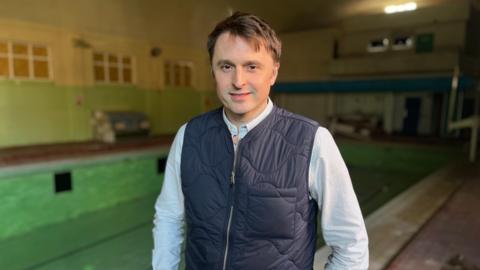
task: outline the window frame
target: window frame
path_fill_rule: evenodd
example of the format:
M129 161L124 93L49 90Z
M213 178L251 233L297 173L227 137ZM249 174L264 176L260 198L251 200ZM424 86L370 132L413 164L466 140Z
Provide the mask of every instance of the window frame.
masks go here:
M7 59L8 69L8 75L0 75L0 80L18 80L41 81L53 81L54 77L53 67L52 62L52 50L50 46L37 42L30 42L26 41L12 40L0 39L0 43L3 43L7 45L7 53L0 52L0 57ZM28 64L28 76L16 76L14 68L14 59L26 59ZM47 77L35 77L35 71L34 66L35 60L40 61L46 61L47 63L48 73ZM14 44L23 45L27 45L27 52L26 56L21 54L16 54L13 52ZM45 48L47 55L45 56L35 56L33 53L33 47L38 47Z
M113 85L128 86L132 86L136 84L136 59L131 55L124 54L111 52L100 50L95 50L92 52L93 68L92 70L93 74L93 83L101 85ZM95 70L96 67L103 67L104 79L102 80L97 80ZM111 81L110 70L111 66L117 68L118 81ZM130 82L125 82L124 77L124 70L130 69ZM117 58L117 62L113 65L109 61L109 56L113 56ZM102 61L97 61L95 58L96 55L102 55L103 59ZM129 65L123 63L124 58L128 58L130 61Z
M163 64L164 75L163 77L164 87L185 88L194 88L194 82L195 66L193 61L183 60L165 60ZM179 71L178 73L179 77L179 80L177 80L176 75L176 67ZM188 72L185 71L188 70Z

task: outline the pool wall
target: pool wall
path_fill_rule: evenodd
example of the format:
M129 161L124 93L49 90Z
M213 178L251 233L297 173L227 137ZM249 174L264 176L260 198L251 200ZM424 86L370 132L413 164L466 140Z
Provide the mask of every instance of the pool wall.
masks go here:
M142 154L124 154L108 155L97 158L70 160L60 162L11 167L7 169L0 169L0 218L0 240L6 238L25 233L41 226L64 221L78 216L82 214L109 207L119 203L159 193L163 180L163 171L165 163L165 151L152 151ZM55 192L55 174L65 174L71 173L71 191Z

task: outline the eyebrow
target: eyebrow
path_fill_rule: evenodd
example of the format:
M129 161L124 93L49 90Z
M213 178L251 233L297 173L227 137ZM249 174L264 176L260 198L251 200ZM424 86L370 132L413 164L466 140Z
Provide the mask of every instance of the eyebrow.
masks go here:
M244 66L255 65L259 67L263 66L261 62L257 61L248 61L242 65Z
M217 60L216 66L220 66L225 64L235 66L235 65L232 61L228 60L219 60L218 62ZM260 67L263 66L259 61L248 61L242 64L242 66L244 66L255 65Z
M220 66L226 64L234 66L234 63L228 60L219 60L218 62L217 60L216 66Z

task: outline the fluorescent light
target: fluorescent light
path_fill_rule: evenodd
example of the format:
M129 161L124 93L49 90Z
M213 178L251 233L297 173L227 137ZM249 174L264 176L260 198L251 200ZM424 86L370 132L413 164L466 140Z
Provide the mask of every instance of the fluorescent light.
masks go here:
M418 5L414 2L410 2L408 3L397 5L392 5L385 7L384 12L385 10L385 13L389 14L401 12L411 11L416 10L417 6Z

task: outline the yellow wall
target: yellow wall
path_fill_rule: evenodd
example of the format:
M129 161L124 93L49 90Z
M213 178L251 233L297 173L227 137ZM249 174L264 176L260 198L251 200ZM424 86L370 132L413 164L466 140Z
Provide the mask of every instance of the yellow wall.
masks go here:
M163 44L161 55L156 57L150 55L151 48L157 46L151 40L135 38L131 35L120 36L95 32L75 31L68 28L17 20L0 18L0 40L46 45L50 49L51 69L53 73L53 81L46 81L7 79L0 79L0 147L88 140L92 139L92 129L90 125L90 118L94 110L132 110L146 113L152 124L152 134L174 134L179 126L194 116L218 106L216 99L206 50ZM126 85L95 83L93 76L93 52L106 52L132 56L134 60L134 85ZM164 60L180 60L193 62L192 88L164 86ZM76 46L78 40L82 41L87 46Z
M93 77L93 51L101 51L129 55L135 59L136 75L136 86L147 89L160 89L164 87L163 81L163 64L165 59L172 60L187 60L193 62L194 66L193 77L193 88L201 90L212 89L213 83L209 74L210 67L206 50L165 45L160 56L156 57L150 56L150 51L153 46L150 41L95 33L86 33L69 31L61 28L24 22L0 19L0 39L44 44L51 47L54 78L54 82L59 85L82 86L91 86L95 84ZM74 44L76 40L84 41L88 47L79 47Z
M338 29L315 30L285 34L280 35L283 44L281 66L279 73L279 80L284 81L305 81L321 79L327 77L329 70L329 66L332 61L333 47L335 36L338 35Z

